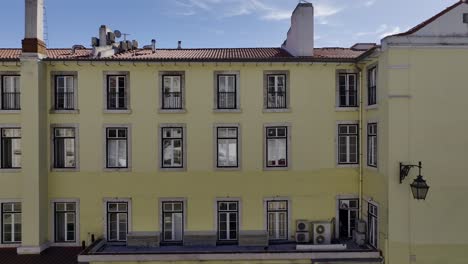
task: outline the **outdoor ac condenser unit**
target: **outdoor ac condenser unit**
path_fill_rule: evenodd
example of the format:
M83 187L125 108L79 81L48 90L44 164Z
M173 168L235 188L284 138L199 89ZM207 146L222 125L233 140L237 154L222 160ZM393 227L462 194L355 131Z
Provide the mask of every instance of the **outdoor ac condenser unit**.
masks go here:
M307 230L307 232L296 232L295 239L298 244L309 243L310 241L310 234Z
M312 225L313 229L312 231L313 239L312 239L314 244L324 245L325 244L330 244L331 242L331 223L329 222L313 222Z
M297 220L296 223L296 232L310 232L310 222L306 220Z

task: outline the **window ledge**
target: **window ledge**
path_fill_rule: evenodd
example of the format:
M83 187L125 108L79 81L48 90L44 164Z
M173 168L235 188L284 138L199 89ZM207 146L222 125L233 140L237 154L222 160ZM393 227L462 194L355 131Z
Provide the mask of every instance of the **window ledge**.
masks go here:
M185 113L187 112L186 109L158 109L158 113Z
M81 246L80 243L81 242L53 242L49 244L51 245L49 246L58 247L77 247Z
M103 171L106 172L131 172L131 168L104 168Z
M378 171L378 167L377 167L366 165L366 169L373 171Z
M118 109L114 110L110 109L104 109L104 113L107 114L131 114L132 112L132 110L131 109L127 109L123 110L125 109L120 110Z
M290 169L289 165L288 167L268 167L264 166L263 169L265 171L285 171L290 170Z
M213 109L213 112L218 113L240 113L243 111L240 109Z
M291 108L277 109L270 109L264 108L263 111L263 113L289 113L291 112Z
M340 112L355 112L359 110L359 107L341 107L337 106L335 109L335 111Z
M0 173L18 173L22 171L21 168L14 168L10 169L6 168L0 168Z
M366 110L369 110L378 109L378 104L373 104L375 105L370 105L366 106Z
M239 167L216 167L215 165L214 170L217 171L239 171L242 169Z
M337 164L336 167L339 168L358 168L359 166L359 164Z
M20 114L21 112L21 110L0 110L0 114Z
M81 112L77 109L71 110L63 110L51 109L49 113L52 114L78 114Z
M160 166L159 171L164 172L185 172L187 169L185 167L181 168L161 168Z
M22 244L20 243L6 243L4 244L0 244L0 248L14 248L21 247Z
M51 172L79 172L79 168L53 168L52 167Z

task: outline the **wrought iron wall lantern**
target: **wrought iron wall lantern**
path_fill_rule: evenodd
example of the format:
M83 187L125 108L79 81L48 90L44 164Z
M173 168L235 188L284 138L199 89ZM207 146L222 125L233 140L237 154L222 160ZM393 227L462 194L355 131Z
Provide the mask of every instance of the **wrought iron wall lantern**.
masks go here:
M414 199L421 200L425 200L426 197L429 189L429 187L421 174L422 164L422 162L419 162L418 165L414 165L410 164L406 165L400 162L400 184L402 184L404 179L407 177L411 169L411 168L415 167L419 168L419 174L416 179L414 179L413 183L410 184L411 189Z

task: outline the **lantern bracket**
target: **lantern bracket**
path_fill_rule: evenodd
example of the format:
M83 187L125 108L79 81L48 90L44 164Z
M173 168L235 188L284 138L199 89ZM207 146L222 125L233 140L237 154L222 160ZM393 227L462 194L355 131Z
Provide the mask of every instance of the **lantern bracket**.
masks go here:
M407 177L411 169L411 168L415 167L419 168L419 175L421 175L422 164L421 160L417 165L411 164L404 164L400 162L400 174L399 176L400 184L402 184L403 180Z

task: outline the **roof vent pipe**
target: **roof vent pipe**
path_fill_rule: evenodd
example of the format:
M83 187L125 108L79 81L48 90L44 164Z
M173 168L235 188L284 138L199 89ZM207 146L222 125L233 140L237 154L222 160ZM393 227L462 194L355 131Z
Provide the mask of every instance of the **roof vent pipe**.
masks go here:
M151 45L152 53L155 53L156 49L156 40L154 39L151 40Z
M178 41L178 44L177 49L182 49L182 41Z

